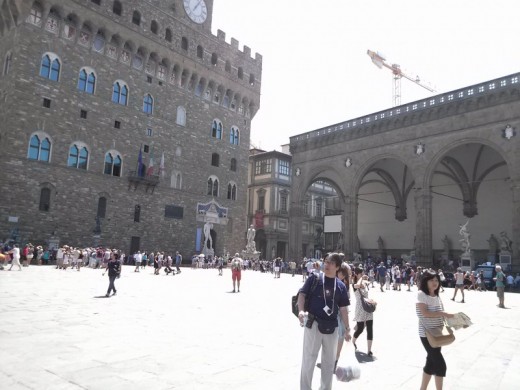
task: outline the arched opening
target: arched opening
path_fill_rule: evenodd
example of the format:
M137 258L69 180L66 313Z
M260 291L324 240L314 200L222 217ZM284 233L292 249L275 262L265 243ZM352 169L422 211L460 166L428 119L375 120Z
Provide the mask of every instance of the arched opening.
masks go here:
M410 168L400 160L388 157L379 159L368 166L362 177L356 193L356 198L358 206L357 215L357 235L355 239L353 251L361 254L362 258L373 262L386 261L387 257L398 259L402 258L405 262L415 260L415 242L416 222L414 192L415 181Z
M502 255L507 256L501 244L504 237L512 237L513 213L513 197L510 178L510 172L506 162L500 153L492 147L483 143L473 142L465 142L443 152L432 169L430 186L432 202L432 249L433 265L455 270L460 265L465 270L488 261L492 263L502 261L506 269L510 263ZM465 248L466 243L460 229L467 223L466 230L469 234L469 248ZM462 256L468 250L470 257Z

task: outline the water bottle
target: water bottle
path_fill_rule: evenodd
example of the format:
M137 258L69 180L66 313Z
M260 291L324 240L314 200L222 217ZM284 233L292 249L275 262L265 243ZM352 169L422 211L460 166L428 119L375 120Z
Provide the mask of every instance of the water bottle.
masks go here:
M360 375L360 371L359 367L355 366L339 367L339 365L336 369L335 373L338 381L347 382L351 381L352 380L359 379Z

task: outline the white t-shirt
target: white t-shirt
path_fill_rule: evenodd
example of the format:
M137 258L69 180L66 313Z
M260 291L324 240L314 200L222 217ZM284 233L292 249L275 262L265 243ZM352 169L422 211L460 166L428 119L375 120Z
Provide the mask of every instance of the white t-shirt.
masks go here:
M417 305L416 308L416 312L419 319L419 337L426 337L424 329L425 327L430 329L442 326L443 322L443 317L428 318L424 317L421 312ZM422 291L419 291L417 303L423 303L427 305L427 310L434 312L442 311L441 301L439 296L431 296L426 294Z
M15 246L12 250L13 260L20 260L20 249L16 247Z

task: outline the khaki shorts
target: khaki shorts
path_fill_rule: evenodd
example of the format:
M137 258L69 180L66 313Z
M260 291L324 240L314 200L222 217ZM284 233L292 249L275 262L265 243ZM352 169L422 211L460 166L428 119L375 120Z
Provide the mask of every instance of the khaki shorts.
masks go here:
M503 287L496 287L497 293L497 297L500 298L504 298L504 292L505 288Z

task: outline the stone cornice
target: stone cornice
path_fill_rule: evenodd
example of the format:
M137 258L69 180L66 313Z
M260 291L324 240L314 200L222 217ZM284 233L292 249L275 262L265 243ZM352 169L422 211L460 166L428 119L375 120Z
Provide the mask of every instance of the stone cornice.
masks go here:
M519 100L520 96L520 72L506 76L448 92L428 98L371 114L294 136L290 138L290 150L291 154L361 138L406 127L486 108Z

